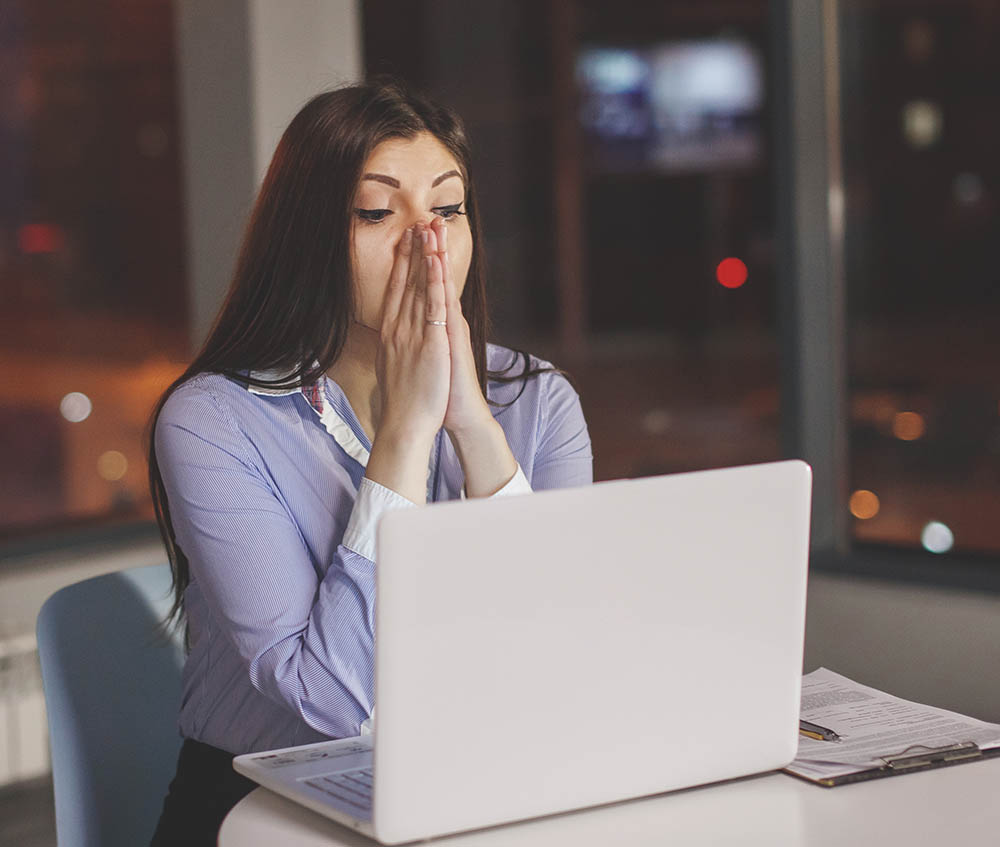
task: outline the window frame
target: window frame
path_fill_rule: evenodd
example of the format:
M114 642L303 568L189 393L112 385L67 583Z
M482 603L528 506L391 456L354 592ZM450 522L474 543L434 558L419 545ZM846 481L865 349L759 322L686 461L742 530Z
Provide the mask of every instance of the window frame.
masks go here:
M769 21L773 54L771 90L775 105L776 242L780 247L777 266L781 363L782 445L786 456L803 458L813 467L813 495L811 567L821 572L1000 594L1000 570L987 554L959 553L939 554L852 541L847 506L849 488L847 323L844 260L845 221L841 155L840 65L840 0L771 0Z

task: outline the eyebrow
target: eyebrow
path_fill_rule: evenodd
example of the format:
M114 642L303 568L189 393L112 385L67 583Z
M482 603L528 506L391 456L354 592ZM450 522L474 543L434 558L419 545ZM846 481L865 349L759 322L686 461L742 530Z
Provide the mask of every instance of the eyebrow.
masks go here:
M400 188L400 182L396 179L389 176L375 173L367 173L362 178L362 180L370 180L383 183L395 188Z
M399 180L384 174L372 173L367 173L363 175L362 180L369 180L383 183L397 189L401 187ZM434 179L431 188L435 187L445 180L451 177L457 177L461 178L460 172L454 169L441 174Z
M459 171L453 169L438 176L432 183L432 187L435 187L445 180L451 177L457 177L461 178Z

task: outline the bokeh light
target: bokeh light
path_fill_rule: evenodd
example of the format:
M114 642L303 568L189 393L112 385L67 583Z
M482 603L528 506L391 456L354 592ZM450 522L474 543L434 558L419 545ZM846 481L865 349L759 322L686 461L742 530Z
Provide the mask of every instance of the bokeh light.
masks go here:
M931 147L940 140L943 129L943 114L940 106L932 102L920 100L914 100L905 104L902 115L903 133L905 139L914 149L925 149Z
M71 422L80 422L86 419L91 414L92 408L92 404L89 398L85 394L78 392L70 392L64 396L60 402L60 411L64 418Z
M893 435L900 440L909 441L917 440L923 436L926 430L926 425L924 419L919 413L908 411L896 413L893 419L892 428Z
M665 409L652 409L644 414L641 419L641 427L647 434L654 435L662 435L670 429L673 419L671 413Z
M107 481L116 481L121 479L125 474L128 467L128 463L126 457L120 451L114 450L110 450L103 453L99 458L97 464L97 469L100 476Z
M860 520L865 520L873 518L878 514L880 507L880 503L879 499L875 493L866 489L861 489L853 492L849 500L849 508L852 515Z
M738 258L734 257L728 257L720 262L716 269L716 277L719 283L725 287L731 289L739 288L746 282L748 275L748 270L746 264Z
M982 178L979 174L968 172L962 172L955 177L952 184L952 192L956 203L962 206L975 206L985 195L985 186Z
M22 253L30 255L58 253L64 245L65 239L62 230L57 226L44 223L36 223L22 225L17 232L18 246Z
M921 535L921 541L925 549L933 553L943 553L949 551L954 543L954 536L949 527L940 521L931 521L924 526Z

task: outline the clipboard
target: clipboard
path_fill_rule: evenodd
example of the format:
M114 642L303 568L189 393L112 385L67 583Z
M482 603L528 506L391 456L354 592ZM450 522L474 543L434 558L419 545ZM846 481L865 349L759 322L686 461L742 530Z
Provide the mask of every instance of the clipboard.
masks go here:
M958 765L1000 756L1000 747L991 747L983 750L976 742L969 741L942 747L927 747L923 745L912 745L899 753L878 757L885 763L879 766L864 768L855 772L831 777L813 778L785 769L786 773L808 782L826 787L834 787L840 785L900 775L908 773ZM909 752L914 750L921 750L922 752Z
M903 699L859 683L825 668L818 669L802 677L799 750L795 758L782 771L814 784L829 787L984 760L1000 754L1000 723L991 723L952 711Z

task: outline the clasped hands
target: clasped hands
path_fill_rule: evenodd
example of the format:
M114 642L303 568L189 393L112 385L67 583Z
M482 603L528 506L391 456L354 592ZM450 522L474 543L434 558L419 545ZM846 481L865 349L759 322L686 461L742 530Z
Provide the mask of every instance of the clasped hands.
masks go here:
M382 419L393 421L416 436L432 439L442 425L453 439L464 438L495 423L478 381L468 321L464 317L448 254L447 222L438 217L429 225L417 223L405 231L397 246L384 301L376 368L382 403Z
M454 448L463 471L467 497L492 496L516 475L518 464L506 440L505 431L493 417L478 381L468 322L463 315L447 249L447 223L439 218L430 225L415 225L405 232L397 245L384 302L376 369L383 412L366 474L416 503L423 502L429 447L443 425ZM383 442L381 432L389 433Z

